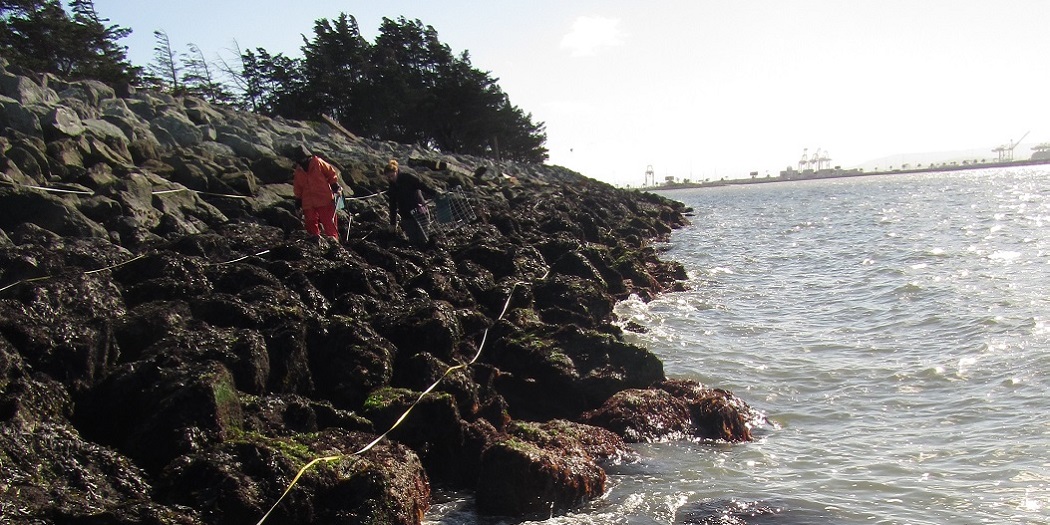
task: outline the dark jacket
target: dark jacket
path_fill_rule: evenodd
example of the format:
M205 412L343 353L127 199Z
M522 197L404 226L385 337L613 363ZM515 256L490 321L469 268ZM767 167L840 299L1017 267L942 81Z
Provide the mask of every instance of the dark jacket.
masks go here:
M404 171L399 171L396 181L389 184L388 195L390 210L390 221L392 225L396 224L398 215L406 219L410 219L412 210L417 208L425 203L424 197L433 198L437 192L425 184L414 174Z

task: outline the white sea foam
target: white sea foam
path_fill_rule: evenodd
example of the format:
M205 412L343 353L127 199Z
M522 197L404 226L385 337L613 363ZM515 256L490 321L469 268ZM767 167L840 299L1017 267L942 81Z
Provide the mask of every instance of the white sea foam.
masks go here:
M998 261L1011 262L1016 260L1022 256L1022 252L1003 250L998 250L989 255L990 259Z

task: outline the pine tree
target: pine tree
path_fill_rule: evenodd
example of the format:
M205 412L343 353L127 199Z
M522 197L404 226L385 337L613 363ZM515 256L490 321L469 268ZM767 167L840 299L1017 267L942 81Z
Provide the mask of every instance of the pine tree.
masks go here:
M316 118L317 114L311 114L308 101L313 97L307 92L302 73L302 61L287 58L283 54L271 55L264 49L258 48L254 51L248 50L242 54L242 68L241 72L246 89L244 97L255 105L257 112L270 116L281 116L293 119L307 119Z
M183 85L187 93L201 97L212 103L230 103L234 97L218 78L219 70L208 61L199 47L192 43L188 45L189 53L183 54L183 61L185 72L182 77Z
M78 31L72 38L86 44L87 52L81 58L82 62L77 65L78 76L100 79L112 82L131 82L141 74L141 68L132 66L127 59L127 47L118 45L117 41L130 35L133 30L115 25L104 25L110 20L100 18L95 9L92 0L71 0L71 8L74 14L72 20Z
M360 131L368 128L376 108L367 103L368 99L365 93L367 87L369 63L368 59L369 45L360 34L356 19L343 13L333 21L322 19L315 21L314 39L305 43L303 48L304 58L302 65L303 83L309 98L310 108L317 113L330 115L348 128Z
M0 6L0 51L12 64L37 72L48 72L64 76L70 73L73 61L68 58L69 38L71 22L58 0L24 0L22 1L5 1Z
M117 41L129 35L131 30L115 25L105 26L107 20L99 17L91 0L74 0L70 1L73 17L69 16L59 0L5 0L0 3L0 52L12 63L32 71L53 73L69 80L76 80L89 78L115 83L131 82L139 76L141 70L130 65L126 58L126 47L118 45Z
M178 95L183 93L181 82L182 73L183 69L179 62L175 52L172 47L167 33L162 30L155 30L153 34L155 38L154 61L148 65L147 70L150 76L148 80L162 89L166 89L173 94Z

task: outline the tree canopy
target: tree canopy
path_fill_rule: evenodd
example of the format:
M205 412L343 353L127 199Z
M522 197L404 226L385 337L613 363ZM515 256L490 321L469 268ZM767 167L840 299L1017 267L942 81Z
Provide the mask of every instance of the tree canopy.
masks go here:
M127 61L127 48L117 42L131 33L131 29L105 24L109 21L100 17L95 10L92 0L71 0L69 13L58 0L0 0L0 52L10 63L32 71L52 73L71 80L95 79L113 83L128 83L137 79L141 70Z
M245 92L252 106L264 113L292 118L306 118L320 114L330 115L345 127L367 137L422 144L442 151L541 163L547 159L545 124L533 122L532 116L512 104L491 74L473 67L467 51L455 56L449 46L441 42L435 29L416 20L384 18L374 44L362 38L356 19L345 13L333 20L317 19L312 39L304 38L302 60L271 54L260 48L242 54L243 84L256 88Z

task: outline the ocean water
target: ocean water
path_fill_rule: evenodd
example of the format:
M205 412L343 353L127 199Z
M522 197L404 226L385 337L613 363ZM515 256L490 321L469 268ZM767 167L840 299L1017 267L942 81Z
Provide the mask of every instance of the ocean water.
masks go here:
M707 188L663 193L696 209L690 226L674 233L664 255L688 268L692 289L664 295L649 303L629 299L617 307L619 317L646 326L649 332L628 337L662 357L667 375L731 390L767 415L772 424L758 430L753 443L663 442L636 446L640 460L611 467L608 494L571 514L528 523L575 524L1050 524L1050 169L1016 168ZM486 524L513 522L475 517L468 499L449 494L428 516L429 523Z

